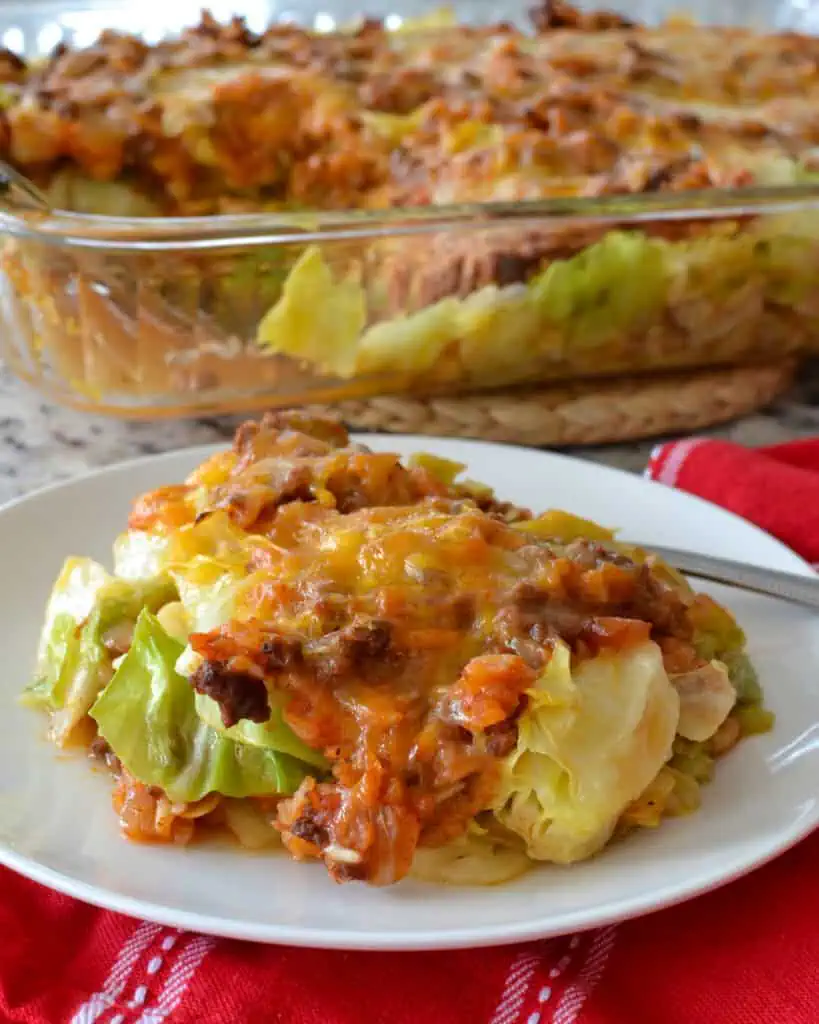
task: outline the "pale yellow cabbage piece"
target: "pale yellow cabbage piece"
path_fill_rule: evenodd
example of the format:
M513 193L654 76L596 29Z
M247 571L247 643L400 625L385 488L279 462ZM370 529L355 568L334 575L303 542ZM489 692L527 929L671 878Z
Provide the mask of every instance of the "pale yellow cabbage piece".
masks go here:
M366 297L363 288L355 281L335 279L319 248L312 246L307 248L293 267L283 286L281 297L261 321L258 332L259 343L275 352L314 364L323 371L349 377L355 372L357 342L366 322Z
M167 533L156 533L143 530L131 529L117 536L113 546L114 566L114 576L129 581L143 581L155 578L162 574L166 569L170 538Z
M495 841L473 822L465 834L445 845L438 847L420 847L416 850L411 871L412 878L440 884L471 886L500 884L519 876L532 867L532 862L523 850Z
M414 111L408 114L393 114L384 112L367 110L360 113L360 119L367 128L377 136L394 146L400 145L404 137L416 131L420 125L424 111L423 107L419 107Z
M455 27L458 23L456 13L451 5L444 5L433 9L428 12L414 17L403 19L400 26L392 30L396 34L424 31L432 31Z
M530 704L520 721L517 747L504 764L504 773L494 811L501 824L524 839L528 855L536 860L567 863L587 858L603 848L622 813L647 787L670 758L679 716L679 699L664 670L661 652L653 642L647 642L624 653L601 655L583 663L572 674L569 649L557 644L548 665L529 694Z
M374 325L361 337L354 356L356 369L363 373L387 371L416 373L431 370L457 336L457 326L461 300L448 297L415 313L401 316Z
M162 215L160 207L126 181L99 181L88 177L76 169L65 168L55 175L45 190L52 207L78 213L119 217L153 217Z

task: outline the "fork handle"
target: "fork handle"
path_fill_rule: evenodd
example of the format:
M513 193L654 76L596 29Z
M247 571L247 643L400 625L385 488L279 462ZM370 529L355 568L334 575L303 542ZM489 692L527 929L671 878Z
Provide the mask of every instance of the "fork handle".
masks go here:
M810 577L746 564L718 557L660 547L652 544L645 548L682 572L695 577L732 586L749 591L770 596L819 610L819 576Z

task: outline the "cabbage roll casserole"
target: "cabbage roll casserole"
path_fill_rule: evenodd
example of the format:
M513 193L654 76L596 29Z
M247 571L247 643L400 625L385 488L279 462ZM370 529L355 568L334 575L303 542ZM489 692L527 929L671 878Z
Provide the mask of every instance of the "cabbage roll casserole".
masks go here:
M114 776L113 803L124 833L132 839L184 844L209 832L230 832L247 848L283 845L296 860L321 860L334 880L389 885L409 875L452 884L492 884L512 878L538 862L567 864L589 858L624 835L696 809L715 762L745 736L771 727L741 629L730 614L649 553L617 541L611 531L559 510L536 515L499 499L486 487L461 477L466 467L427 453L406 459L352 442L339 422L304 413L275 414L239 427L233 447L206 459L183 483L164 486L135 500L125 531L114 541L114 572L82 556L67 559L48 602L33 680L22 700L49 713L51 737L58 747L85 749Z
M809 35L693 24L680 19L657 26L640 25L607 11L583 11L559 0L546 0L532 12L532 26L460 24L444 9L399 26L372 18L325 32L284 23L253 33L240 17L224 25L208 14L180 35L151 44L134 35L109 30L83 49L60 44L47 59L29 61L0 50L3 116L0 122L0 154L49 190L53 205L115 215L197 215L264 210L382 208L568 196L586 196L793 183L815 177L819 40Z
M819 181L819 38L804 34L701 25L678 19L654 26L546 0L532 12L531 24L462 24L444 10L395 25L395 18L329 25L330 31L276 22L257 32L239 17L223 23L208 13L180 35L155 42L114 30L87 47L60 45L44 60L26 60L0 49L0 156L41 186L55 209L85 216L15 223L0 260L10 294L5 337L18 370L67 402L116 412L285 407L379 394L440 394L614 375L779 362L789 355L819 348L819 214L813 192Z

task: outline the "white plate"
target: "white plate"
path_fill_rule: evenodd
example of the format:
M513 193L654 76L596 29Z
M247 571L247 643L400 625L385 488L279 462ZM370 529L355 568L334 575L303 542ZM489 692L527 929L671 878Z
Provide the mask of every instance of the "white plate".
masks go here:
M350 949L426 949L503 943L566 933L660 908L722 884L780 853L809 832L819 822L819 617L795 607L717 587L712 592L733 608L750 637L750 646L778 722L772 733L746 741L722 763L698 813L634 836L587 863L567 868L542 866L506 886L483 889L443 888L411 881L384 890L332 883L320 866L294 863L283 854L250 855L227 845L184 849L131 844L121 839L110 803L110 780L80 757L60 755L44 741L42 718L14 703L30 669L45 601L64 556L74 552L108 561L111 540L122 529L132 498L144 490L180 480L210 452L209 448L139 460L37 494L0 510L0 619L3 643L2 714L0 718L0 861L35 880L89 902L172 926L253 940ZM399 451L430 450L468 464L470 475L494 485L502 497L540 509L560 507L620 528L628 538L713 553L807 574L810 568L771 537L716 507L633 476L585 462L524 449L424 438L368 437L372 447Z

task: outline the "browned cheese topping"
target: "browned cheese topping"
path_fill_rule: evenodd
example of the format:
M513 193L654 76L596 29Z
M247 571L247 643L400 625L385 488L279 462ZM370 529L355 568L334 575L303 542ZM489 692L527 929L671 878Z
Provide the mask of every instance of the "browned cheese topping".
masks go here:
M9 52L0 53L3 100L0 153L58 196L66 175L125 184L163 213L188 214L286 209L382 208L473 201L651 192L769 183L784 159L810 171L819 130L819 39L792 33L760 35L749 30L671 23L652 29L604 12L582 14L562 2L548 2L533 13L533 34L502 24L397 33L372 20L346 32L320 33L278 24L256 35L238 18L223 26L208 15L179 37L149 47L136 37L108 31L86 50L58 47L47 61L28 65Z

